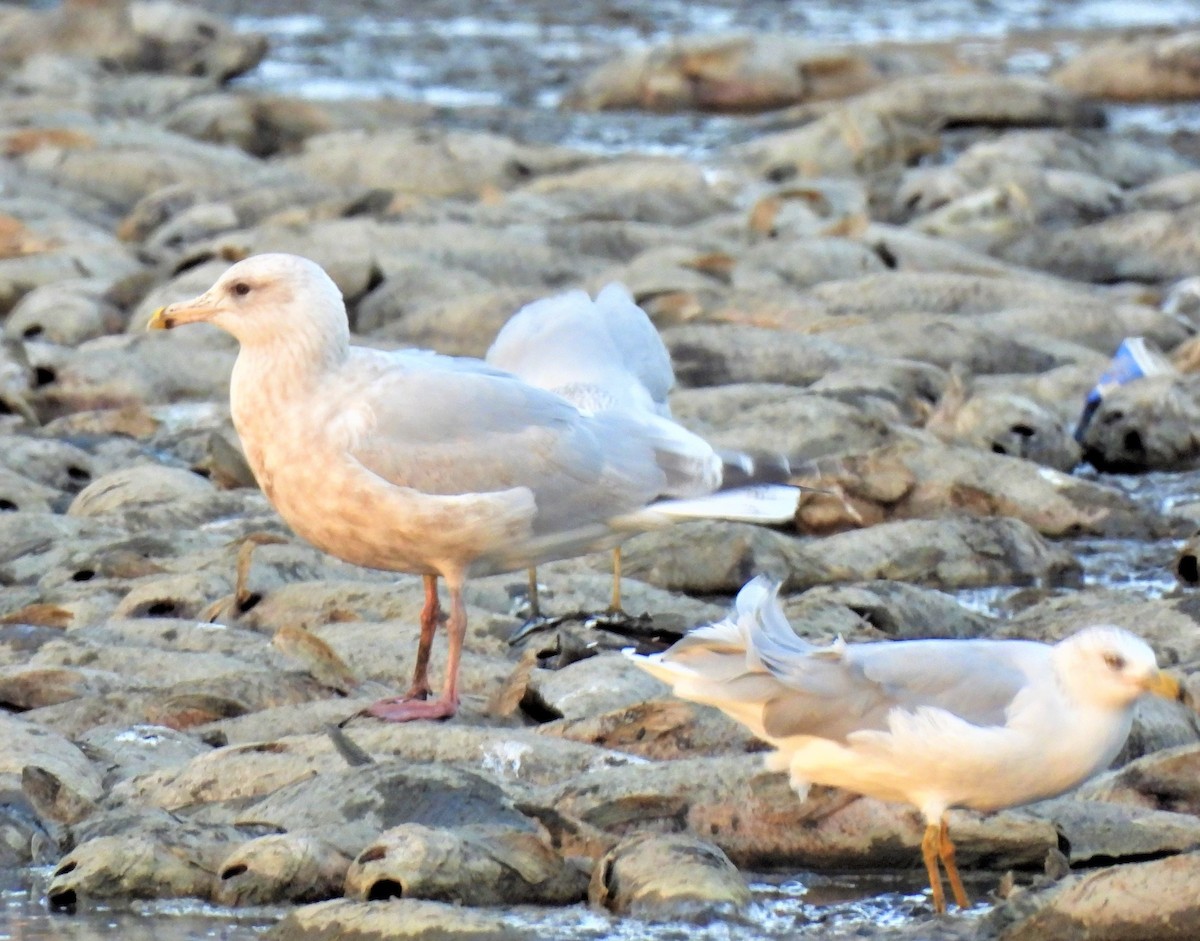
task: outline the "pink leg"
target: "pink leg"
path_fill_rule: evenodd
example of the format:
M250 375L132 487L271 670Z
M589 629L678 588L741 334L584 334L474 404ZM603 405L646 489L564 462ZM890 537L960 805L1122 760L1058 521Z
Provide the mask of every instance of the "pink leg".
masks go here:
M428 666L433 640L441 613L437 591L437 576L424 575L425 601L421 616L421 631L412 683L404 698L425 700L430 692L428 680Z
M367 708L367 712L380 719L399 722L421 719L434 719L450 717L456 713L459 702L457 690L458 671L466 628L466 612L462 594L461 576L447 580L451 598L451 608L448 624L449 643L445 685L442 694L438 699L430 701L413 696L413 691L422 687L428 693L427 672L429 649L436 624L437 601L436 596L436 579L427 576L426 608L422 616L422 632L412 690L406 696L382 700ZM431 625L426 639L426 627L431 583L433 587L434 616L427 620Z

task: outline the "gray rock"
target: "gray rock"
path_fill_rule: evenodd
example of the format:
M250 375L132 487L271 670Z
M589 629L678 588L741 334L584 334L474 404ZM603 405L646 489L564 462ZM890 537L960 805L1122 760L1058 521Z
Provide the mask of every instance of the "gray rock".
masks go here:
M598 861L593 871L589 893L591 903L619 913L654 919L697 918L701 912L713 913L742 908L750 902L750 891L744 879L725 854L715 845L684 835L636 834L622 840Z
M1028 806L1024 812L1049 821L1059 828L1067 844L1066 851L1073 867L1089 867L1163 856L1200 847L1200 821L1190 814L1152 810L1093 799L1064 797Z
M281 902L305 903L340 897L351 860L333 847L309 836L283 833L267 835L249 841L238 847L221 862L218 871L219 882L214 893L214 900L220 904L236 906L277 904Z
M1008 919L1014 921L1000 935L1001 941L1034 941L1051 937L1068 941L1136 941L1151 937L1165 941L1181 941L1195 937L1200 928L1200 905L1193 890L1200 873L1200 853L1192 852L1149 862L1129 863L1069 878L1041 897L1017 900L1009 907L999 910L991 924L1000 928ZM1028 908L1036 909L1032 914L1025 913Z
M305 906L292 910L264 936L272 941L318 941L332 937L352 941L425 941L432 938L443 938L449 941L491 941L500 937L508 941L535 941L545 936L543 929L523 923L500 911L468 909L461 906L427 900L394 898L384 901L364 902L342 899Z
M346 896L368 902L390 898L421 898L473 906L494 906L520 904L569 904L585 898L587 875L565 861L535 834L525 831L483 826L461 826L449 830L410 822L384 831L357 855L345 876Z

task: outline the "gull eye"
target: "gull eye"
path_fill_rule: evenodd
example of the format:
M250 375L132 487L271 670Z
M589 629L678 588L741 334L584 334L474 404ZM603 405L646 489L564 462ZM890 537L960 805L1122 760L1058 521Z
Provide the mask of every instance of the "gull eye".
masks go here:
M244 296L251 292L251 286L247 283L243 281L238 281L232 285L231 290L232 293L238 296Z
M1103 658L1106 665L1114 672L1121 672L1126 666L1126 659L1119 654L1112 652L1106 652Z

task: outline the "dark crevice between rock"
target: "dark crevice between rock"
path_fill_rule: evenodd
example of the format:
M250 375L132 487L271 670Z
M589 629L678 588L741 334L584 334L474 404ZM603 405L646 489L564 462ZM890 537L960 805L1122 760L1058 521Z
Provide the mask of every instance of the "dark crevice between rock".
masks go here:
M220 873L220 879L224 881L246 873L249 868L243 864L236 864L227 868Z
M542 724L559 720L564 717L562 713L545 702L541 696L529 689L520 701L519 707L522 713L537 724Z
M367 901L380 901L392 898L405 898L402 884L394 880L388 879L380 879L372 884L367 894Z

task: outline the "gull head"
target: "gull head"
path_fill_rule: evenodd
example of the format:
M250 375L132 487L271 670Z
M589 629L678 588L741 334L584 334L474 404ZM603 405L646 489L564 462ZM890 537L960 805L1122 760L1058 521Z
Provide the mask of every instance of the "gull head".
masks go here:
M1116 627L1097 626L1087 628L1058 643L1054 651L1054 660L1061 681L1079 701L1115 708L1128 707L1142 694L1149 693L1171 699L1180 699L1182 695L1178 680L1158 668L1154 652L1143 640L1129 632Z
M279 344L292 337L321 345L346 346L349 335L345 307L340 291L323 269L313 261L296 255L273 253L252 256L233 265L207 291L195 298L157 309L149 322L148 329L169 329L189 323L207 322L226 330L245 347Z

